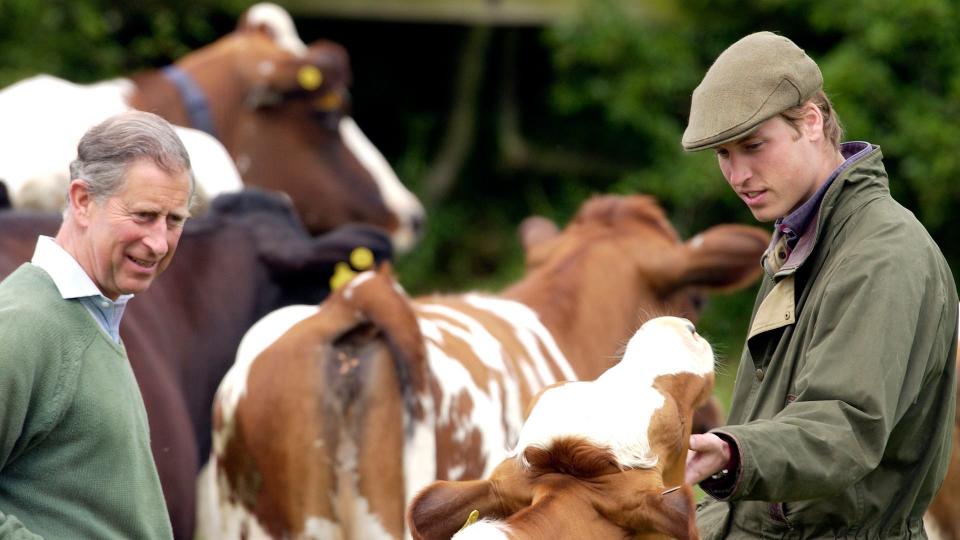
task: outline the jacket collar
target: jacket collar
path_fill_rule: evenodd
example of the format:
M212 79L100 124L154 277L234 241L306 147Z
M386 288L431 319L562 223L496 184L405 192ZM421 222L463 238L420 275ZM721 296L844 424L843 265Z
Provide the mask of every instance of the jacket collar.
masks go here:
M882 154L879 146L862 143L868 145L868 149L857 153L851 160L842 164L838 169L836 177L832 180L808 228L800 237L792 250L786 250L786 236L779 234L774 234L770 245L762 258L762 263L767 274L775 278L781 278L794 273L801 266L805 263L820 241L825 220L833 213L840 203L864 189L875 189L880 185L885 192L888 188L888 181L882 161ZM857 209L847 208L840 211L848 215ZM856 186L851 189L844 189L846 185Z
M755 314L748 335L748 340L761 333L792 324L796 322L796 309L795 272L809 259L825 233L825 223L829 219L836 223L841 222L875 197L868 194L872 190L878 196L888 191L888 179L882 163L882 155L879 146L871 145L870 151L859 154L856 160L846 165L824 194L823 200L809 228L801 237L793 251L786 255L786 238L782 235L775 235L762 260L764 270L776 283L764 297ZM836 234L835 228L830 234Z

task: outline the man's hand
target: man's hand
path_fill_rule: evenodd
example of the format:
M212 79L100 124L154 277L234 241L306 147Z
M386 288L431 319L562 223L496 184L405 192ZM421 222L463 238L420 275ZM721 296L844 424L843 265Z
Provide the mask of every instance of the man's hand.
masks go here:
M686 463L685 482L692 485L700 482L714 474L720 472L728 463L730 459L730 448L728 443L712 433L691 435L689 443L689 449Z

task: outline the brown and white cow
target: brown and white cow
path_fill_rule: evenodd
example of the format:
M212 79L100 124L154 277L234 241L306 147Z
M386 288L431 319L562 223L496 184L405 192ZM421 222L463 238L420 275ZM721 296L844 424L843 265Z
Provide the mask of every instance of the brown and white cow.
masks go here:
M329 282L338 264L347 264L354 250L363 245L377 262L391 257L390 240L380 228L360 224L348 225L316 238L308 234L284 196L252 189L216 198L207 214L187 222L176 254L166 272L157 278L151 287L128 304L121 326L121 335L142 393L150 425L151 445L177 539L191 540L195 529L196 477L210 449L210 412L217 385L233 363L240 340L249 327L266 314L284 305L319 301L329 293ZM60 214L5 210L0 213L0 280L31 258L38 234L55 235L60 223Z
M272 4L256 4L244 14L237 29L209 45L188 54L167 68L89 85L79 85L47 75L38 75L0 90L0 144L5 154L0 163L0 180L6 183L14 206L56 210L64 204L69 162L76 156L76 144L87 128L107 117L132 107L157 113L177 125L196 129L177 128L191 155L198 183L210 198L220 193L239 190L242 184L287 192L310 233L318 234L349 222L363 222L389 230L397 251L408 251L419 237L425 216L421 203L403 186L382 154L373 146L350 116L349 90L351 75L348 53L339 44L321 40L308 46L302 43L290 17L282 8Z
M631 339L620 362L592 381L567 382L546 388L536 398L520 432L517 446L486 480L435 482L416 496L410 506L407 521L416 540L476 539L533 540L548 538L553 540L634 539L653 532L685 540L698 537L695 522L695 507L691 487L681 485L694 409L708 402L714 383L714 356L710 345L696 333L694 325L683 318L659 317L646 322ZM484 519L457 532L474 512Z
M753 227L720 224L683 243L653 198L605 196L589 200L561 233L541 218L521 226L527 261L526 277L500 294L433 295L410 300L397 285L388 269L363 273L319 306L291 307L275 312L252 327L241 344L236 363L219 387L214 408L214 472L201 520L211 518L209 538L294 537L358 539L403 538L405 505L416 492L433 481L485 478L516 443L526 407L538 391L558 381L595 378L611 366L619 350L645 319L668 313L694 319L701 290L744 287L758 277L758 260L767 245L768 233Z

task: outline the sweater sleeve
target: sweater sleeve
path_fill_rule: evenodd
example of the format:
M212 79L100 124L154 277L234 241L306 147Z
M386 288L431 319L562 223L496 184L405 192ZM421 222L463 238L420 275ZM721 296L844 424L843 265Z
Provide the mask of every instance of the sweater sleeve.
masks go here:
M11 465L31 448L32 444L49 430L57 415L56 410L64 402L57 393L62 385L62 375L57 368L59 359L45 348L43 336L24 330L34 328L37 321L28 313L8 308L0 308L0 399L0 484ZM0 507L0 539L41 538L26 529L22 522L16 517L7 513L5 508Z
M911 407L944 370L951 342L945 337L956 334L956 304L949 301L935 271L930 268L903 268L905 262L921 253L893 253L892 248L864 250L844 262L827 278L831 280L816 311L816 323L803 361L794 378L796 399L771 419L720 428L719 432L737 441L742 461L729 499L789 501L835 495L876 469L888 448L891 433Z

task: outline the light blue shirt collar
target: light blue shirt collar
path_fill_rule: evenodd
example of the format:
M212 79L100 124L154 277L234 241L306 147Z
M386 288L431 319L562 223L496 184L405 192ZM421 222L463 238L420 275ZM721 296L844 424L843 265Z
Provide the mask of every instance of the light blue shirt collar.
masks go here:
M127 303L134 295L121 295L115 302L104 296L100 290L72 255L65 250L49 236L39 236L31 262L45 271L52 279L64 299L77 299L88 310L100 326L115 342L119 343L119 325Z

